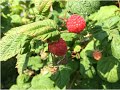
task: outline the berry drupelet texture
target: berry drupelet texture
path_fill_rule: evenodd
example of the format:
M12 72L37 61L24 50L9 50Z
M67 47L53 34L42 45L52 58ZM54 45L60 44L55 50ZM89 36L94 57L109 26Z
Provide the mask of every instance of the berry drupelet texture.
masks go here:
M48 48L49 52L53 53L54 55L61 56L65 55L67 51L67 45L65 41L64 41L61 37L58 41L54 42L48 44Z
M75 33L79 33L84 30L85 26L86 28L86 23L83 17L80 16L76 14L72 14L74 15L71 15L68 19L66 23L66 26L69 32Z

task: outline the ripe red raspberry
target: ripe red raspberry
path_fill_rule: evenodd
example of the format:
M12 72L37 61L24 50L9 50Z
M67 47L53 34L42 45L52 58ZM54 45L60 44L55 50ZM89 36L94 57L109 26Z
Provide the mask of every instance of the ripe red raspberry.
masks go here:
M58 41L54 42L48 44L48 48L49 52L50 52L58 56L62 56L66 54L67 50L67 45L65 41L64 41L61 37Z
M85 22L84 18L83 18L80 16L76 14L72 14L74 15L71 15L68 19L66 23L67 28L69 32L78 33L79 33L84 30L85 26L86 26L86 22Z
M101 51L97 50L96 49L93 53L93 56L95 60L100 60L102 58L102 54Z

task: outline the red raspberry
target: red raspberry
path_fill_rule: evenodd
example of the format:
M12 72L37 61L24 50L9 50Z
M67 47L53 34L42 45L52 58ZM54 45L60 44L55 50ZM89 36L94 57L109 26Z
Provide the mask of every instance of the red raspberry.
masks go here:
M48 48L49 52L50 52L58 56L62 56L66 54L67 50L67 45L65 41L64 41L61 37L58 41L54 42L48 44Z
M86 22L85 22L84 18L83 18L80 16L76 14L72 14L74 15L71 15L68 19L66 23L68 31L71 32L75 33L79 33L84 30L85 26L86 26Z
M102 54L101 51L96 50L93 52L93 56L95 60L100 60L102 58Z

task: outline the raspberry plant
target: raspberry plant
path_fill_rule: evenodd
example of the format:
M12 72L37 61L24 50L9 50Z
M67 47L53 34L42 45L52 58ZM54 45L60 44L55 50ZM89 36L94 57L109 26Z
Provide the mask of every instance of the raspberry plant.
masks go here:
M0 49L1 73L1 85L0 85L2 89L11 89L9 90L18 89L22 90L45 89L98 89L120 89L120 27L120 14L119 1L112 1L86 0L26 0L0 0L1 16L1 38L0 43L1 51Z

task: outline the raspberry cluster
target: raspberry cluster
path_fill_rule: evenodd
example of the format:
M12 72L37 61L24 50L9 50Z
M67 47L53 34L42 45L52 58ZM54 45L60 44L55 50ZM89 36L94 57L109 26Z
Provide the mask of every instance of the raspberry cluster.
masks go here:
M83 18L80 16L76 14L71 15L67 20L66 25L66 26L69 32L75 33L79 33L84 30L85 26L86 26L86 22L85 22L84 18ZM58 41L54 42L48 44L48 48L49 52L53 53L54 55L61 56L65 55L67 51L67 45L65 41L64 41L61 37Z

